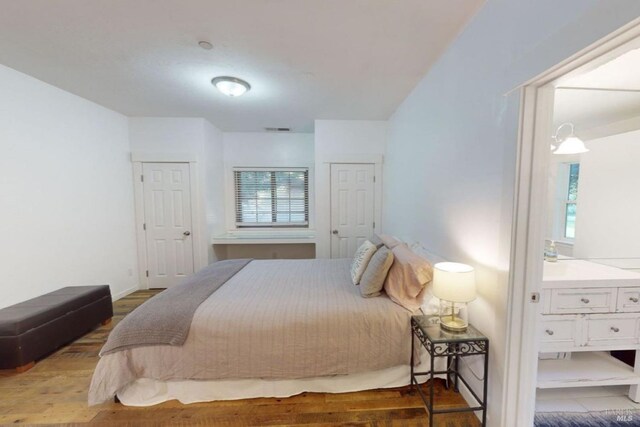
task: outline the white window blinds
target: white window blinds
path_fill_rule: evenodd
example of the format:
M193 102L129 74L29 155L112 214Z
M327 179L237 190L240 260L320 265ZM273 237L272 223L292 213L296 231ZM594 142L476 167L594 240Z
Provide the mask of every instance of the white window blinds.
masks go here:
M265 169L234 169L234 174L236 221L236 227L308 227L309 212L308 169L288 169L275 170Z

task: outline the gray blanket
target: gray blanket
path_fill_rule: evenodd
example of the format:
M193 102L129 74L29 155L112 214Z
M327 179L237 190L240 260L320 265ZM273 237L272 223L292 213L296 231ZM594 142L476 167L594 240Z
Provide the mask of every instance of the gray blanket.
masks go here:
M251 259L237 259L216 262L201 270L181 283L164 291L150 299L124 318L112 331L100 353L101 356L129 348L158 345L182 346L187 338L195 311L215 291L249 263Z

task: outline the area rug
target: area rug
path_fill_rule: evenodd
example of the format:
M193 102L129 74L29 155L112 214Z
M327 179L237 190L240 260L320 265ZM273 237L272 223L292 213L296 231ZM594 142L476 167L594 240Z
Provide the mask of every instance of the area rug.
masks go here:
M535 413L535 427L640 427L640 410L627 410L623 409L621 410L612 410L600 412L586 412L580 413L572 412L565 412Z

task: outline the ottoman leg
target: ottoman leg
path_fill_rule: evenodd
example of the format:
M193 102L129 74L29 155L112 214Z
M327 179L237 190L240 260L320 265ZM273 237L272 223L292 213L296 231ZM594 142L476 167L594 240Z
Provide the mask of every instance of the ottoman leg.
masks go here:
M108 318L110 319L107 319L101 322L101 325L104 326L110 324L112 320L112 318Z

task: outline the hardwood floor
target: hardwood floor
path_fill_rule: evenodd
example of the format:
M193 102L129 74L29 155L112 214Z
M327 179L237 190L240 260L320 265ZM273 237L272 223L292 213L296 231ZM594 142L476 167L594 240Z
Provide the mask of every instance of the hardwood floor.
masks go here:
M149 290L136 292L114 303L114 318L112 323L101 326L85 336L40 361L29 371L19 374L12 371L0 371L0 424L82 424L89 423L99 425L201 425L230 426L259 425L288 425L399 426L428 426L428 419L419 396L410 394L408 387L338 394L306 393L288 398L267 398L199 403L186 405L173 401L146 408L127 407L117 403L108 403L92 407L87 407L87 393L92 374L98 359L98 353L114 325L128 313L158 291ZM479 426L473 414L458 414L436 415L434 421L435 426L448 427ZM437 408L466 406L464 399L458 394L446 389L441 381L436 381Z

